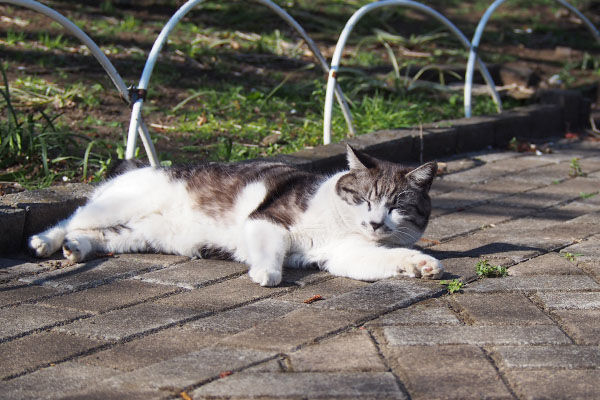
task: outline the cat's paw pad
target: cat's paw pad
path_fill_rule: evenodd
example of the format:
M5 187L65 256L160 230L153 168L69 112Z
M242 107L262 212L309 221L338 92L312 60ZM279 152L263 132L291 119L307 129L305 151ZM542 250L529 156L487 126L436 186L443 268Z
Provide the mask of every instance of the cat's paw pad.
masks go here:
M409 264L403 274L413 277L419 277L423 279L439 279L443 274L444 270L440 261L430 256L423 254L416 254L408 259Z
M84 260L91 251L91 244L85 239L65 239L63 246L63 254L65 258L74 263L76 263Z
M33 254L38 257L43 258L48 257L52 254L51 247L49 241L38 235L35 235L30 238L29 243L29 247Z
M266 269L262 268L251 268L248 273L251 279L256 283L262 286L275 286L279 284L282 279L282 275L281 271L270 271Z

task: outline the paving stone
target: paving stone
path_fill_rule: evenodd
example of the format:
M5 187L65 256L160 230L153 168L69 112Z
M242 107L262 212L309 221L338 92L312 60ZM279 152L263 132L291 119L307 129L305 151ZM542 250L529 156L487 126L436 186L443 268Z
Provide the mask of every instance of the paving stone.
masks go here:
M82 353L88 350L102 345L104 342L76 336L61 334L53 332L42 332L42 333L30 335L10 342L0 343L0 377L5 377L19 373L36 367L49 365L49 363L63 360L71 356Z
M526 374L521 370L508 370L506 374L511 385L519 397L523 399L596 399L600 398L600 386L596 383L600 381L600 370L596 369L570 370L558 370L554 369L536 370L528 370Z
M99 313L104 312L130 304L132 304L178 290L176 286L168 286L130 280L121 280L112 283L74 293L70 293L44 301L42 303L54 306L71 308L87 312Z
M590 190L597 183L591 179L583 178L569 179L559 183L528 191L524 193L520 193L507 197L493 201L492 204L503 204L512 207L544 208L554 206L564 202L581 198L580 194Z
M353 290L369 285L369 283L352 279L339 277L335 277L335 278L316 283L312 285L308 285L302 288L290 292L277 297L277 299L290 302L302 303L314 296L319 295L323 300L327 300Z
M234 334L253 327L260 323L275 319L302 307L301 305L285 301L270 299L266 299L251 304L223 312L216 313L207 317L189 323L188 326L197 330L200 334L205 333L211 333L217 335L227 335Z
M430 239L439 240L445 240L456 236L461 235L509 220L513 218L526 216L534 213L534 209L528 208L514 208L510 206L499 204L486 204L477 207L461 210L457 212L440 216L432 220L425 231L424 236Z
M535 298L547 309L551 310L564 309L600 309L600 292L581 292L583 293L571 292L566 293L560 292L543 292L535 294Z
M196 289L157 301L157 303L195 310L220 310L249 302L255 300L267 297L290 290L284 286L270 287L263 287L251 281L247 275L243 276Z
M21 276L34 274L48 270L48 267L43 265L43 264L31 262L24 260L15 258L11 259L7 258L0 258L0 282L3 280L9 280L17 278Z
M453 300L458 303L462 311L463 317L473 325L550 325L554 323L525 296L519 293L488 293L484 294L465 294L453 296Z
M284 268L282 280L280 286L287 287L303 287L327 280L332 278L332 275L325 271L322 271L317 268L309 268Z
M167 360L209 347L218 342L224 335L211 332L204 332L185 326L175 326L149 335L116 345L108 349L80 358L80 362L86 364L112 368L128 372L159 362Z
M500 291L521 291L525 292L536 291L571 291L594 290L600 290L600 286L589 277L584 275L537 275L535 276L510 276L502 278L490 278L471 283L463 290L466 292L478 292L482 293Z
M4 306L12 304L15 304L56 294L63 292L57 289L19 283L17 282L10 282L12 283L0 285L0 306Z
M71 267L48 272L29 277L23 277L19 281L40 285L71 290L97 286L112 280L120 278L125 278L164 267L187 259L183 257L148 254L124 254L113 257L96 259L82 264L77 264Z
M308 373L240 373L210 383L199 388L192 392L192 398L202 398L210 396L220 397L224 396L236 398L271 398L275 393L278 398L304 398L383 399L406 399L406 397L400 390L393 375L387 372L367 373Z
M277 373L286 372L286 370L283 366L285 361L280 358L272 360L244 369L244 373Z
M561 251L563 254L568 252L576 255L577 262L593 262L600 263L600 236L594 236L584 241L577 243L562 250Z
M42 369L31 374L25 375L10 381L1 383L2 393L2 398L8 400L13 399L17 400L28 399L61 399L68 398L87 386L91 386L100 381L113 375L117 372L111 369L92 366L88 366L74 362L67 362L57 365Z
M564 345L562 346L498 346L493 348L494 358L505 368L511 369L516 368L558 368L562 369L566 368L570 369L579 368L594 368L600 366L600 349L596 346L588 346Z
M146 282L167 285L173 285L188 289L193 289L204 285L209 282L214 281L238 274L244 273L249 269L246 265L239 263L217 260L203 260L196 260L140 275L135 278Z
M353 325L359 320L364 318L366 314L355 311L344 311L320 309L312 307L306 307L289 313L279 318L258 325L252 328L226 338L220 342L226 345L233 345L260 349L280 351L290 351L302 344L309 343L328 334Z
M384 315L374 320L367 323L367 326L400 325L455 325L461 323L448 306L438 299L432 299L400 309Z
M511 158L510 159L500 160L476 166L478 168L473 168L444 176L444 180L468 183L478 183L520 173L522 170L539 169L548 161L535 159Z
M380 328L386 342L391 346L424 345L455 344L472 344L476 345L493 344L571 344L570 340L558 327L550 325L543 325L525 326L512 325L508 326L387 326Z
M460 279L463 281L469 281L477 278L476 269L476 264L480 261L480 257L456 257L457 254L462 254L459 252L449 251L439 252L434 249L440 248L437 246L430 248L427 250L431 255L439 259L443 264L445 273L441 278L446 280L451 279ZM503 265L508 265L512 264L512 260L506 259L494 259L494 264ZM451 247L450 245L445 248Z
M167 391L180 390L185 387L197 384L205 380L218 377L221 373L236 370L274 357L275 353L243 349L232 349L224 347L209 347L148 366L125 374L106 379L103 383L108 387L129 389L138 388L147 388Z
M342 372L359 371L384 372L388 369L384 364L368 332L363 328L328 339L316 344L307 346L296 352L289 354L289 358L292 372Z
M179 322L201 315L204 312L200 310L194 311L188 307L184 309L171 306L153 303L145 303L131 307L110 312L56 328L58 331L73 334L81 335L104 340L120 340L136 334L140 334L147 331Z
M479 399L483 398L506 399L513 398L493 367L481 350L477 346L460 345L458 346L420 346L408 347L404 346L387 349L385 354L394 372L399 376L409 393L411 399Z
M520 172L513 173L507 176L507 179L518 182L537 182L546 185L550 185L555 181L563 180L569 176L569 162L564 162L559 164L552 164L530 169Z
M514 276L525 276L548 275L578 275L583 274L583 271L556 252L551 252L516 265L510 267L508 271L509 275Z
M9 338L19 336L35 330L47 328L85 315L84 313L60 309L45 307L37 305L24 304L14 307L0 310L0 342Z
M413 279L391 279L387 280L382 280L346 293L340 295L330 299L313 303L314 307L319 308L370 313L376 313L409 305L418 301L432 296L437 293L441 292L440 287L434 288L430 285L427 285Z
M600 316L600 309L593 310L565 310L555 311L551 314L558 317L563 328L574 340L578 344L593 344L600 345Z

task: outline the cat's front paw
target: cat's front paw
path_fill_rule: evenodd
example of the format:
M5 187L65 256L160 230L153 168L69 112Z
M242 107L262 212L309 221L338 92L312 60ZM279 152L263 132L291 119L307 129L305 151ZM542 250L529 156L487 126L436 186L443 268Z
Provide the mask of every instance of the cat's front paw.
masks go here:
M81 262L90 254L92 249L91 244L88 240L84 238L78 239L65 239L63 246L63 254L65 258L74 263Z
M49 257L53 253L52 249L51 244L47 239L39 235L35 235L30 238L29 243L29 247L32 253L37 257L44 258Z
M407 264L401 274L406 276L415 277L419 277L423 279L439 279L443 274L444 270L440 261L430 256L421 253L417 253L407 258Z
M266 269L262 268L252 268L247 272L252 280L262 286L275 286L279 284L282 279L282 275L281 271L270 271Z

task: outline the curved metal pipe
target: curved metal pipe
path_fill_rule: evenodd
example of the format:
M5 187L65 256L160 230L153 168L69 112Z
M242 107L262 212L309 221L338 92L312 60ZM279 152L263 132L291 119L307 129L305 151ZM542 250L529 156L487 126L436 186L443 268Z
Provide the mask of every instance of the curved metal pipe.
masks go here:
M408 0L382 0L364 6L355 12L346 24L338 40L334 53L331 64L327 87L324 114L324 144L329 144L331 141L331 119L332 111L333 91L336 81L336 77L342 53L349 35L358 21L369 12L379 8L390 6L403 6L417 10L426 13L445 25L459 40L466 48L470 48L471 44L461 31L450 21L436 10L417 2ZM478 60L478 65L482 74L488 85L495 102L499 105L500 99L488 70L482 62Z
M90 50L92 54L101 65L123 98L130 104L129 94L127 87L113 65L108 59L102 51L90 37L72 22L61 14L54 10L34 0L0 0L0 3L5 3L23 7L36 11L50 18L58 23L83 43ZM158 166L158 158L147 128L144 124L140 124L138 128L128 135L128 146L133 146L133 149L127 148L126 154L133 155L127 159L133 158L135 147L136 131L141 136L147 155L152 166Z
M464 97L464 101L465 117L471 117L472 113L472 86L475 60L479 58L477 54L482 34L489 19L495 10L507 0L497 0L490 5L478 23L475 33L471 42L472 44L470 52L465 76ZM596 39L596 40L600 42L600 33L590 21L578 10L566 1L564 0L554 0L579 17L591 32Z
M149 82L159 54L171 32L181 19L197 5L206 0L189 0L177 10L165 25L154 43L147 60L139 82L138 89L147 90ZM284 10L269 0L254 0L268 7L281 17L291 26L297 31L306 42L323 69L328 73L329 69L326 61L317 47L299 24ZM137 99L132 108L132 114L129 127L129 132L135 131L141 119L141 111L143 104L143 99ZM351 115L347 104L340 88L336 86L335 91L347 122L350 133L354 134Z

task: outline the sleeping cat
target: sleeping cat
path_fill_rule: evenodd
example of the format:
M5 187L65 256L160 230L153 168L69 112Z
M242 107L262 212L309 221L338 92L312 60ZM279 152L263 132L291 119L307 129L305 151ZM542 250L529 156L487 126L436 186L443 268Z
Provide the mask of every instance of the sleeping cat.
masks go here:
M431 208L428 192L437 170L437 163L431 162L414 169L376 159L347 146L348 170L329 176L305 172L284 164L267 162L232 164L210 163L188 168L157 169L149 167L130 170L99 186L86 205L81 207L70 217L44 232L30 237L29 246L38 257L48 257L62 247L64 256L72 262L80 262L100 253L160 252L200 258L214 250L229 254L232 259L249 264L250 279L263 286L273 286L281 283L283 266L300 267L315 264L334 275L369 281L402 275L411 277L438 278L443 272L441 262L416 250L404 248L414 245L427 226Z

